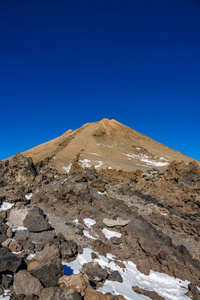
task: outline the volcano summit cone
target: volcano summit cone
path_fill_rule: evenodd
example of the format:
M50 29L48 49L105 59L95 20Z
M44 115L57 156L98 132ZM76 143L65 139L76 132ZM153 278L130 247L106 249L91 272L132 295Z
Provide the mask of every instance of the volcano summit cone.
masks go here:
M107 168L128 171L134 171L138 169L146 170L152 167L165 168L173 160L181 161L181 160L187 163L191 161L191 158L160 143L124 125L114 120L105 119L94 123L87 123L80 128L75 130L69 130L59 137L35 147L22 153L25 157L32 157L34 163L46 162L48 166L56 169L62 173L70 172L69 171L74 160L76 159L78 164L83 168L93 166L98 169Z

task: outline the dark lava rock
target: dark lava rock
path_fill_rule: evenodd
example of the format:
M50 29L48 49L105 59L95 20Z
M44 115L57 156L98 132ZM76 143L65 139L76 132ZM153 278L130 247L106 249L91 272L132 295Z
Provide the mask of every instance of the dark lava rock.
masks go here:
M31 232L39 232L46 231L50 229L50 225L49 224L45 218L45 217L42 210L37 207L33 207L28 213L25 218L23 223L26 228L27 226L28 231Z
M57 286L58 284L58 279L62 276L64 275L64 270L62 265L60 259L54 258L50 258L43 262L42 264L35 268L30 270L30 272L32 275L40 280L44 287L50 287Z
M71 240L69 241L65 239L63 235L59 233L50 243L55 245L59 248L61 256L61 258L66 260L72 257L75 257L78 253L78 246L75 242Z
M63 288L57 287L51 287L49 288L45 288L41 291L40 296L40 300L81 300L82 298L80 294L78 292Z
M107 270L102 268L97 262L91 262L84 264L81 270L81 272L87 275L90 281L94 282L94 283L103 281L107 278L108 274Z
M11 253L7 253L9 254L0 255L0 273L16 273L16 272L22 264L22 259Z
M122 283L123 281L123 279L121 275L118 271L114 271L110 274L109 274L107 279L111 281L116 281Z

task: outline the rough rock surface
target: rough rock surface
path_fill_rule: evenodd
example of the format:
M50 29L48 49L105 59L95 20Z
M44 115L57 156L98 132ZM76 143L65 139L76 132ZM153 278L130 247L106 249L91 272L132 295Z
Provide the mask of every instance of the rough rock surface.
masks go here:
M81 272L87 275L90 281L94 282L95 283L105 280L107 278L108 274L107 270L102 268L98 263L94 262L92 262L84 264L81 270Z
M37 267L33 269L30 270L31 275L32 275L40 280L44 287L50 287L57 286L58 284L58 279L62 276L64 275L64 270L62 265L60 259L56 258L51 258L45 261Z
M69 276L67 276L65 275L60 278L59 279L58 283L60 287L65 287L63 288L70 289L76 291L81 294L82 293L84 293L86 289L89 284L88 277L85 275L81 273L77 274L76 274Z
M22 294L28 296L26 295L31 295L33 294L38 295L42 289L42 286L39 280L33 276L28 272L25 270L20 270L14 277L14 283L13 285L16 295L18 295Z

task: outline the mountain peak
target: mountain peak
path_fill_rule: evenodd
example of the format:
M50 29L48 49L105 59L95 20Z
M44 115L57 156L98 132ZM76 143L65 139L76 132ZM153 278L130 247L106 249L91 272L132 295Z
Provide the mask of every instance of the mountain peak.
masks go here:
M74 160L82 167L89 167L93 165L98 169L104 168L117 169L121 169L127 171L134 171L137 169L145 170L152 167L165 168L173 160L181 161L182 160L187 163L191 161L191 159L185 155L166 146L161 144L150 138L120 123L113 119L111 120L105 118L97 122L88 123L76 130L69 130L59 137L55 139L40 145L23 153L23 155L32 157L33 161L36 163L43 161L48 162L48 166L56 169L60 172L68 172Z

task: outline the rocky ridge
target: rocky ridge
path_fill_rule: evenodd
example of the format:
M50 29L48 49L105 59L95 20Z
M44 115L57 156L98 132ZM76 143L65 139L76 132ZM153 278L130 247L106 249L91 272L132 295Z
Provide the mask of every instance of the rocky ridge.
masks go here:
M2 206L0 213L0 257L1 291L10 289L12 299L124 299L123 295L103 294L96 290L100 288L108 281L116 281L123 284L123 276L118 272L101 266L97 260L102 256L112 252L112 261L123 268L122 262L131 261L137 265L138 270L147 276L151 270L192 282L187 293L191 299L200 299L196 285L200 286L200 255L199 251L200 227L199 211L200 201L200 167L195 161L188 163L172 161L165 171L153 168L145 172L139 170L135 172L129 172L106 169L99 172L94 168L74 168L67 174L61 174L56 170L45 166L34 165L31 158L26 158L17 153L10 161L0 162L0 199ZM83 265L80 273L69 276L64 275L63 261L71 263L88 247L93 249L92 261ZM147 296L151 299L160 299L153 290L149 292L135 286L135 295L142 294ZM2 210L5 203L10 203L9 210ZM118 233L114 236L109 236L110 232Z

